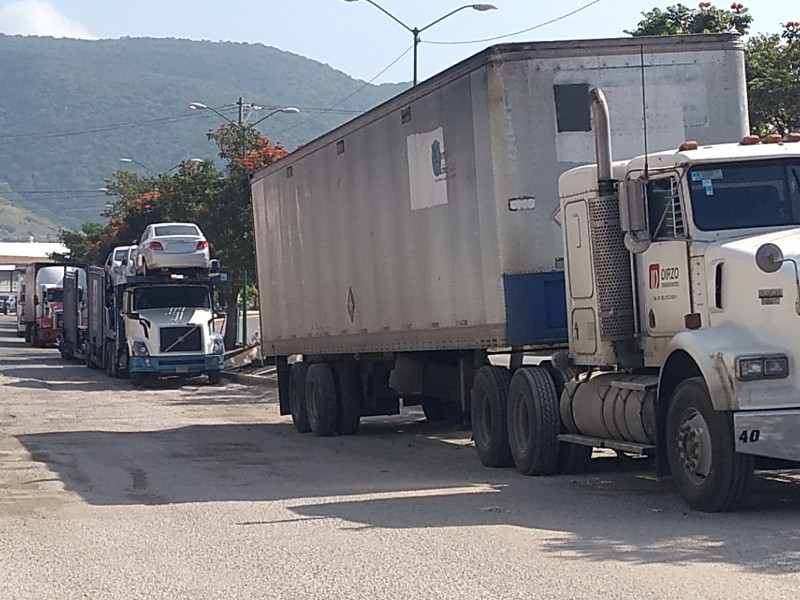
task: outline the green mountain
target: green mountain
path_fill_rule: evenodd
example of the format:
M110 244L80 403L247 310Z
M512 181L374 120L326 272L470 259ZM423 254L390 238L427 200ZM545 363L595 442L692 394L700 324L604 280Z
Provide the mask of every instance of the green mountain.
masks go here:
M0 35L0 71L3 75L0 90L0 184L6 183L13 193L5 193L0 185L0 196L26 211L25 216L46 226L48 220L69 228L88 220L103 221L99 214L108 200L98 189L119 168L148 173L136 163L121 164L119 158L130 158L157 172L165 172L187 158L214 158L215 146L206 139L205 133L223 121L210 110L189 111L188 104L196 101L215 108L234 121L237 117L236 101L241 97L266 109L252 113L251 122L267 114L268 110L288 106L300 107L300 114L276 114L257 125L262 133L292 149L404 90L406 84L371 85L352 78L324 64L260 44L140 38L92 41ZM0 238L9 235L0 229Z

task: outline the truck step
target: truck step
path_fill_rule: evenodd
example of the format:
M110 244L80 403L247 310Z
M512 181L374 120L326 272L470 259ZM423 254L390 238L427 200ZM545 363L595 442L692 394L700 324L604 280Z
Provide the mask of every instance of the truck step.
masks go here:
M581 445L610 449L639 454L643 454L655 450L655 446L633 442L622 441L586 436L578 434L560 434L558 437L559 441Z

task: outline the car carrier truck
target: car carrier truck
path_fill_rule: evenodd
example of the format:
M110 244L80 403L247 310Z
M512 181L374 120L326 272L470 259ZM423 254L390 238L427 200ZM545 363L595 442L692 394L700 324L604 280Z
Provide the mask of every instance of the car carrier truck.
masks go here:
M130 276L116 283L111 273L100 267L89 267L87 288L88 320L85 360L88 367L104 369L110 377L129 377L133 385L151 384L161 376L174 375L207 375L210 384L219 383L224 365L224 345L222 336L214 331L212 303L214 275L190 277L173 273L143 276Z
M512 466L531 476L582 471L596 446L652 456L660 475L672 474L682 497L695 509L714 511L736 508L746 494L757 458L800 460L800 376L794 371L797 340L792 323L800 317L800 288L795 281L800 243L800 144L749 138L742 45L736 36L706 35L501 45L484 51L314 141L256 174L252 180L263 352L277 362L281 413L290 414L298 431L323 435L355 433L361 416L397 413L398 403L423 405L427 413L470 418L478 457L488 467ZM541 364L529 364L525 353L547 353ZM510 356L505 366L495 358L500 352Z

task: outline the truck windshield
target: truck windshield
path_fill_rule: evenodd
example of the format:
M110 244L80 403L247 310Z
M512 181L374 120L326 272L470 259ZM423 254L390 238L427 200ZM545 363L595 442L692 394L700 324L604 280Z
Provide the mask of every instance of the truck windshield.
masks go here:
M63 290L53 290L51 291L47 291L46 298L48 302L63 302Z
M199 286L161 286L155 287L138 288L134 290L133 307L135 311L178 307L185 308L210 308L210 296L207 288Z
M694 222L699 229L707 231L794 225L800 226L800 159L788 160L770 160L704 165L693 168L689 173L689 181Z

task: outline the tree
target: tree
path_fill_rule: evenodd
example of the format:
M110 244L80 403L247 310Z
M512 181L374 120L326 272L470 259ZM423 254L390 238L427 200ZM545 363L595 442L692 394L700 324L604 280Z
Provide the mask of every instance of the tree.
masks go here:
M734 2L729 9L721 9L716 7L710 2L701 2L696 10L679 3L674 6L669 6L665 11L655 8L650 11L642 13L643 20L639 22L636 30L624 32L634 36L650 36L713 33L726 33L735 32L741 35L747 35L753 19L748 10L743 4Z
M760 35L749 40L747 47L747 72L751 122L756 132L762 135L775 132L784 135L790 132L800 130L800 22L786 22L782 34Z
M76 230L60 229L58 236L59 242L68 248L67 254L57 253L52 253L49 258L61 262L67 262L75 264L98 264L98 259L94 251L96 243L100 238L104 229L102 225L95 223L88 222L83 224L80 230Z
M238 326L237 298L248 274L252 277L255 272L255 254L252 212L252 202L249 180L252 173L284 157L288 153L281 144L272 145L269 139L263 136L251 125L240 126L229 122L217 130L208 132L208 137L218 145L220 158L229 162L229 173L217 195L203 207L201 226L216 246L216 253L229 275L229 283L220 285L220 293L225 299L227 308L226 347L233 347Z
M235 346L238 326L238 296L247 273L252 276L255 271L255 257L249 176L255 171L285 156L288 152L279 144L273 145L251 125L226 124L208 134L208 138L217 144L220 157L229 162L227 174L220 172L211 160L197 165L191 162L182 164L176 174L144 177L125 171L118 171L106 184L109 196L113 198L104 214L108 219L107 225L85 224L81 231L61 231L60 240L70 249L69 256L71 260L100 265L113 247L134 244L149 223L168 221L185 221L197 223L209 239L212 257L218 258L229 276L228 282L219 283L218 290L227 307L226 348Z
M783 135L800 127L800 22L787 22L780 34L754 36L747 41L745 54L749 97L751 129L758 134L779 133ZM734 2L729 9L716 8L711 2L701 2L695 10L680 3L663 11L657 8L642 14L643 18L634 30L625 32L634 36L732 32L748 35L753 18L743 4Z

